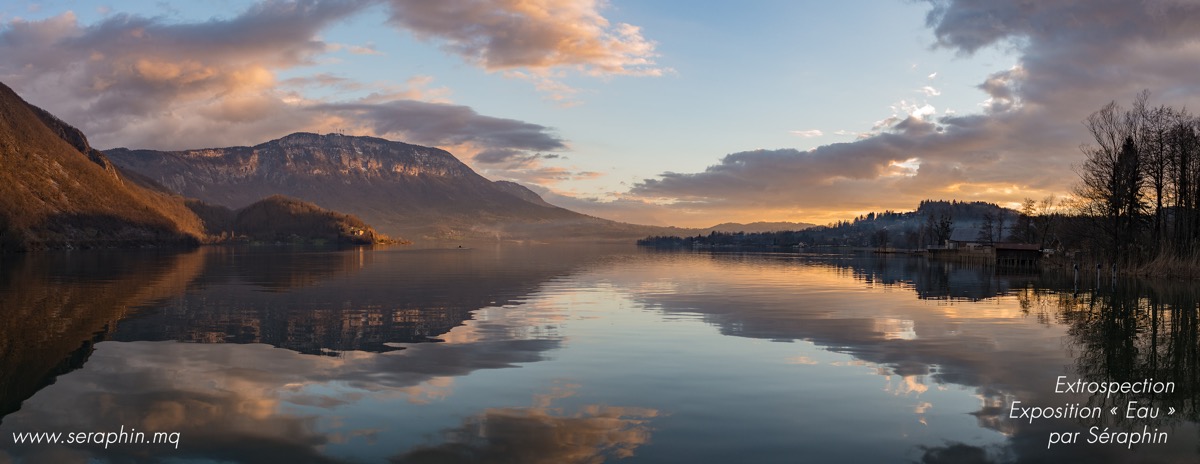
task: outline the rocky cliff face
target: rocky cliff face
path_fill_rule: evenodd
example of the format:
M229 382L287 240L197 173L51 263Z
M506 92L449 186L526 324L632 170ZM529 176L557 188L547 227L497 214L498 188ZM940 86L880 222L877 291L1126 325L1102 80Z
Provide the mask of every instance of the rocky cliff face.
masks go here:
M336 180L345 184L355 183L362 187L379 184L410 181L417 177L466 179L472 176L479 178L470 180L487 182L447 152L374 138L298 133L252 147L215 148L170 152L118 149L108 151L107 155L122 166L148 176L172 190L189 196L235 208L243 207L268 195L310 181ZM249 192L258 189L268 194L256 195Z
M122 149L109 150L106 155L121 167L144 175L182 195L233 208L243 207L266 196L280 194L314 203L322 207L356 215L388 235L421 238L523 238L560 234L559 225L570 224L576 228L591 226L603 228L612 223L549 205L530 190L513 183L496 183L482 177L445 150L368 137L298 133L252 147L233 147L166 152Z

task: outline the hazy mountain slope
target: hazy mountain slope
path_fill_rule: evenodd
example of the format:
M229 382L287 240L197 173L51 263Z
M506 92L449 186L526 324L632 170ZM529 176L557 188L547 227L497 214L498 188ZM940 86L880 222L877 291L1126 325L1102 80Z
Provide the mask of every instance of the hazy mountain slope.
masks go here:
M174 195L153 191L126 181L103 154L91 148L82 133L46 112L27 103L5 85L0 84L0 248L5 251L36 248L69 246L78 247L147 244L196 244L203 237L201 221Z
M546 207L554 208L557 207L545 201L540 195L528 188L518 183L509 181L494 181L493 185L498 188L510 194L534 204Z
M739 232L756 233L763 232L796 231L803 230L815 226L815 224L794 222L754 222L750 223L722 223L703 230L706 232Z

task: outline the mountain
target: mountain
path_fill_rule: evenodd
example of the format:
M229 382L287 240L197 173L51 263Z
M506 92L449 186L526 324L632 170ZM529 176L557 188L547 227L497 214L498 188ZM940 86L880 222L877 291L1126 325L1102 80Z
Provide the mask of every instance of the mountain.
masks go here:
M815 224L794 222L761 222L745 223L724 223L713 226L704 230L704 232L735 232L757 233L764 232L797 231L807 229L815 226Z
M516 183L488 181L445 150L368 137L331 134L296 133L255 146L172 151L113 149L105 153L116 165L143 175L181 195L232 208L240 208L266 196L281 194L360 217L388 235L423 238L513 238L518 239L595 238L630 239L657 233L678 233L679 229L624 224L584 215L546 203L534 192Z
M300 240L350 244L371 244L389 240L357 217L323 209L316 205L280 195L274 195L259 201L237 211L229 211L228 220L223 222L228 228L220 232L231 235L244 236L256 241L295 242Z
M329 211L312 204L280 196L271 196L238 211L175 194L153 178L117 167L105 154L91 147L84 134L53 115L26 102L0 82L0 171L0 253L45 248L76 248L163 245L193 246L236 236L265 241L314 241L362 244L390 241L355 216Z
M540 195L528 188L518 183L509 181L494 181L494 185L498 188L508 193L531 203L542 206L554 208L555 206L545 201Z
M26 102L6 85L0 84L0 170L0 252L51 247L76 247L161 244L198 244L204 235L200 219L185 206L182 199L172 194L158 192L127 180L103 154L90 146L82 133L45 111Z

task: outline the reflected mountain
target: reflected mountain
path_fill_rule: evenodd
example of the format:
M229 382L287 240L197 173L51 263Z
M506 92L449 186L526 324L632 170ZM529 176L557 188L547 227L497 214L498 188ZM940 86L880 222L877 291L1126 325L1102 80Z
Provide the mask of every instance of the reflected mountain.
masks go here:
M124 320L110 338L117 341L166 340L205 343L263 343L307 354L335 355L346 351L385 352L398 349L395 344L429 342L471 318L471 312L484 307L508 305L535 291L545 281L568 273L600 252L580 247L558 253L535 248L495 246L491 249L441 249L413 250L394 248L375 251L364 249L305 253L214 248L206 251L206 267L202 278L186 292Z
M629 456L652 461L795 460L958 462L1181 462L1197 458L1200 379L1200 289L1186 283L1139 281L1078 282L1058 274L992 276L991 271L898 256L661 253L631 249L508 246L465 249L284 250L207 248L183 255L148 253L132 261L57 262L32 255L3 264L3 307L42 308L13 314L3 349L34 361L41 335L60 348L37 363L12 366L41 375L19 410L5 417L0 436L21 431L112 431L122 426L180 432L187 447L16 446L0 451L0 462L152 462L165 460L235 462L597 462ZM1040 407L1076 403L1107 408L1136 400L1178 412L1151 420L1127 420L1108 413L1099 419L1014 420L1008 417L1013 400ZM1086 431L1093 425L1125 430L1146 426L1170 432L1170 442L1126 448L1120 445L1046 446L1049 432ZM1054 393L1058 375L1090 381L1174 381L1173 394L1104 396ZM565 384L565 389L529 399L529 392ZM79 289L55 291L63 281L75 282ZM72 370L53 381L63 362Z
M434 341L472 318L472 311L509 304L535 291L543 283L601 255L603 250L578 247L560 253L526 247L437 250L387 249L310 250L206 247L186 253L116 250L9 255L0 264L0 370L0 418L18 409L23 401L61 375L85 365L99 341L180 341L202 343L262 343L304 354L333 355L352 351L385 352L399 349L399 344ZM447 361L442 375L458 375L462 365L500 367L539 359L534 353L557 346L551 335L529 346L493 347L504 352ZM457 336L485 337L491 330L503 335L508 327L482 324Z
M151 304L184 292L186 285L203 271L203 256L200 252L176 253L129 250L99 250L86 252L54 252L0 257L0 370L0 418L17 409L24 400L59 376L82 366L92 353L95 343L108 338L116 328L118 322L129 315L134 307Z

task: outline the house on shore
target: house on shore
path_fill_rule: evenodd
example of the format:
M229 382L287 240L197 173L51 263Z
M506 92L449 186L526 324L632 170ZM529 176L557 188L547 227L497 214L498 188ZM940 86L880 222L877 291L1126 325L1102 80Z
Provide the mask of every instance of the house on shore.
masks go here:
M979 240L980 230L976 227L957 227L951 231L951 234L946 244L946 249L977 251L988 244Z

